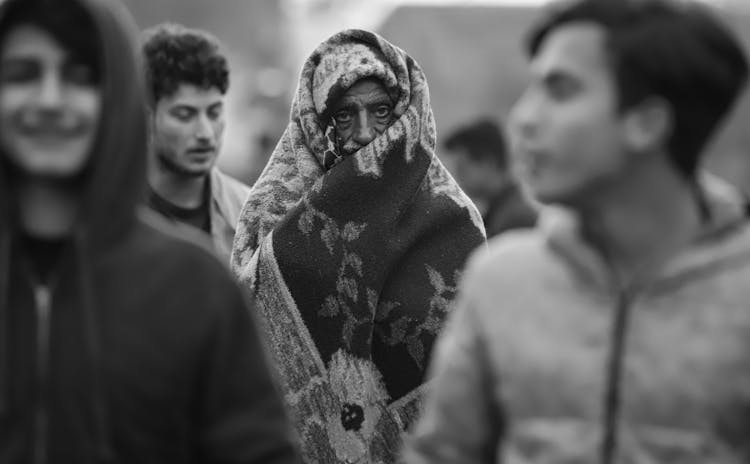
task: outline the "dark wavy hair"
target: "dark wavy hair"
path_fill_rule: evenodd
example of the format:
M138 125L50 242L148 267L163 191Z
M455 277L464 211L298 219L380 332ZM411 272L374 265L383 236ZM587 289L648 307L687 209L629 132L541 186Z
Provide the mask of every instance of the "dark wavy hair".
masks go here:
M604 29L611 67L617 88L619 108L623 111L632 108L650 97L662 97L671 107L674 120L674 128L667 147L671 160L680 172L692 179L703 150L721 121L727 114L737 99L748 78L748 63L741 44L729 28L708 7L695 2L667 0L579 0L572 3L565 2L533 28L526 44L529 56L534 57L552 32L563 26L581 22L599 25Z
M189 84L205 89L216 88L224 95L229 87L229 72L227 59L222 52L218 39L206 32L189 28L173 23L164 23L143 31L142 44L150 102L154 106L161 98L173 95L181 84Z

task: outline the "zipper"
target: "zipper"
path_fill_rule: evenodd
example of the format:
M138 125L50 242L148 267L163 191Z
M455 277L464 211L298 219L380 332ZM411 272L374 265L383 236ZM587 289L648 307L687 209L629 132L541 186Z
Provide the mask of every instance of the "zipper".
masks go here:
M36 371L37 393L34 422L34 464L43 464L47 463L48 427L47 388L49 371L51 300L51 290L47 285L37 284L34 288L34 296L36 307Z
M601 444L601 464L615 464L619 443L619 423L622 399L622 376L624 367L629 319L633 298L631 293L624 291L618 295L611 332L611 342L606 369L606 388L603 401L604 410L603 421L603 430L604 434Z

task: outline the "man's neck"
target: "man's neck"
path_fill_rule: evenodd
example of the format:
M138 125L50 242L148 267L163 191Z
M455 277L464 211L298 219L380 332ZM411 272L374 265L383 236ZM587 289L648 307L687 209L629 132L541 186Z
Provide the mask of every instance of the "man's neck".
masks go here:
M176 206L187 209L191 209L196 208L202 205L204 201L204 192L208 175L192 177L178 174L167 170L155 170L149 177L149 182L152 189L161 197Z
M646 167L612 188L595 201L578 211L581 217L583 238L601 253L623 286L636 285L651 280L666 262L695 239L699 234L702 224L701 212L694 187L670 167L661 165L657 170Z
M53 182L28 180L17 186L19 205L18 214L22 229L29 235L41 239L58 239L63 238L71 234L78 219L78 214L80 206L80 195L69 186L59 185Z

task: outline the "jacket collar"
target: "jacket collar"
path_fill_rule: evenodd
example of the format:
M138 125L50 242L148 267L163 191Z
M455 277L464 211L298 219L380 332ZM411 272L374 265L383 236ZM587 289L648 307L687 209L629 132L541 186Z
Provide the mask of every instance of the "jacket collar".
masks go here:
M708 219L696 239L687 247L671 258L654 273L655 277L646 282L641 283L640 287L658 287L682 283L686 280L711 274L722 268L740 265L750 260L750 228L746 227L742 197L736 189L721 179L706 173L699 178L699 189L705 201ZM584 240L580 232L580 224L575 214L563 207L543 207L539 226L551 249L569 264L586 284L612 292L620 292L624 290L599 252Z

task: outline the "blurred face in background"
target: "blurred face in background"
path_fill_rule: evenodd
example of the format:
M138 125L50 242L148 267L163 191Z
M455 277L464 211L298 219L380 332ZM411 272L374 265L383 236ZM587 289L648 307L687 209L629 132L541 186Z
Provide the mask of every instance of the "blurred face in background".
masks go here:
M224 96L219 89L212 87L207 89L189 84L181 84L173 94L159 99L154 108L152 118L152 142L156 157L162 167L179 175L190 177L199 177L207 175L215 163L222 144L225 125L224 106Z
M472 198L488 198L499 192L511 179L505 168L490 154L478 157L472 156L466 147L455 147L450 149L444 147L441 153L446 165L462 189Z
M578 205L599 192L613 179L622 173L629 161L628 150L625 149L623 119L618 113L616 84L608 61L604 30L597 25L586 23L570 23L551 31L530 63L531 77L527 88L511 112L510 123L511 146L520 177L535 197L542 202Z
M378 79L368 78L358 81L348 89L339 101L332 105L333 115L339 149L342 155L351 155L368 144L387 129L393 122L393 104L383 84Z
M102 100L99 86L94 68L91 64L80 61L44 30L32 24L19 24L7 33L0 49L0 141L3 151L10 161L24 173L38 177L55 178L70 178L81 172L89 159L97 132Z

